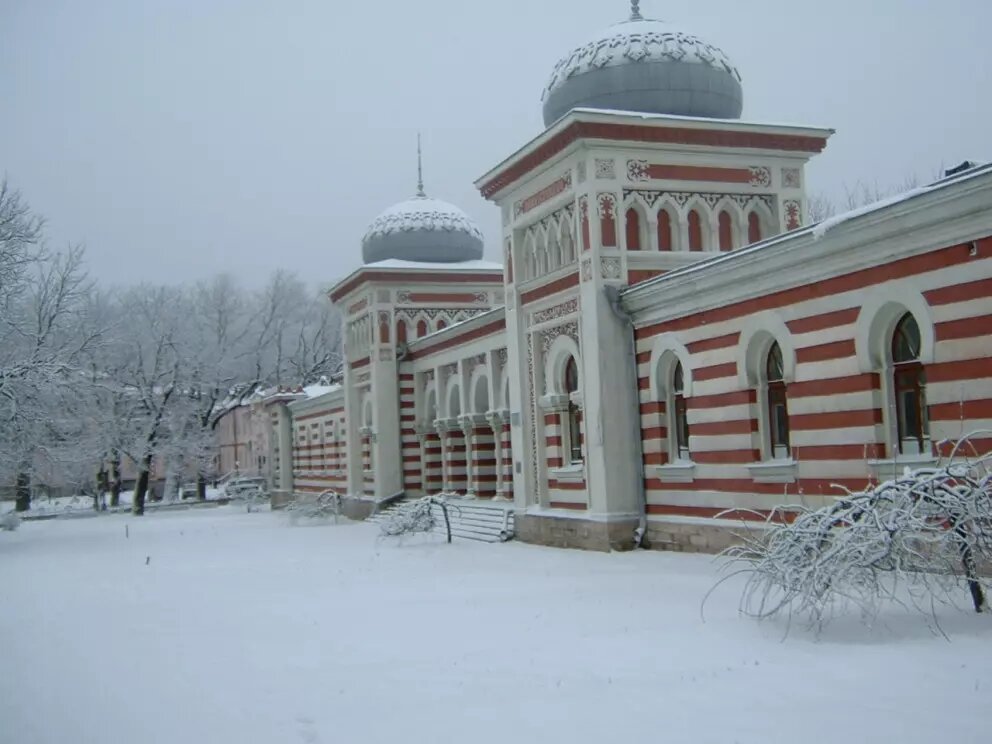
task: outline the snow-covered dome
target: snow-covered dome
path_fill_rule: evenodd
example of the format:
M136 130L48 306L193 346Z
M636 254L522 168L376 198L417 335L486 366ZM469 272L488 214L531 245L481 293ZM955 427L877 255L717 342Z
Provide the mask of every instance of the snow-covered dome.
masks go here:
M644 19L639 12L639 2L633 1L630 19L612 26L576 48L556 65L542 97L545 126L549 126L574 108L612 109L637 112L733 119L741 117L743 98L740 74L723 51L693 35L661 21Z
M480 259L483 254L483 236L476 224L459 208L445 201L420 195L412 199L401 202L385 210L373 220L362 241L364 263L372 263L388 259L402 259L411 261L447 263Z

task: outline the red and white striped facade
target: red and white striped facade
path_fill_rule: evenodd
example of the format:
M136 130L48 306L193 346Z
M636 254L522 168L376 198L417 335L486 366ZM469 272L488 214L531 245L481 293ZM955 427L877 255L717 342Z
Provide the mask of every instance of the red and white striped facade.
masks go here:
M519 537L536 542L597 548L628 547L643 535L655 546L706 550L722 547L741 518L754 519L783 504L819 504L837 494L834 484L855 488L903 468L933 461L947 441L974 429L992 429L992 168L977 168L835 224L804 228L806 162L825 147L831 130L725 121L575 110L480 179L477 187L503 212L502 265L365 265L330 292L345 315L347 346L344 386L337 393L289 406L294 445L292 492L333 487L366 499L439 492L513 500ZM909 322L919 337L910 360L893 360L893 334ZM919 411L900 414L907 401L918 401ZM768 371L773 348L782 370Z

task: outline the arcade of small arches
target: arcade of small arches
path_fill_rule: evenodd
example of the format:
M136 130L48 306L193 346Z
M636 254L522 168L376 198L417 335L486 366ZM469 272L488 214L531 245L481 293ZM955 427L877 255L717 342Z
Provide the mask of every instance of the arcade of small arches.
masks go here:
M404 453L412 451L419 466L422 490L427 494L445 493L512 501L513 485L509 379L499 365L487 363L485 353L468 360L421 373L416 388L416 434L415 447L404 446ZM506 353L497 351L492 356L497 359ZM418 483L408 480L406 485L416 487Z
M778 232L777 223L769 205L770 199L758 196L742 197L736 195L676 194L630 189L623 200L624 230L624 248L629 251L685 252L728 251L757 242Z
M629 251L684 252L728 251L754 243L779 232L771 204L771 197L759 195L671 193L632 189L625 192L622 207L623 220L622 245L618 245L622 233L616 229L616 198L611 194L600 194L598 214L604 247L620 247ZM579 216L571 203L523 229L520 278L524 281L540 277L577 262L579 252L589 243L588 208L584 204Z

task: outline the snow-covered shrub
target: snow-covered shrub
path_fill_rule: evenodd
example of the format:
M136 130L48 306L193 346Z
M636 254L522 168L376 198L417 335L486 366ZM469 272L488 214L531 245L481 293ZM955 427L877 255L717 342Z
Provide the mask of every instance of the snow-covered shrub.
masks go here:
M340 517L341 497L336 491L329 490L323 492L312 498L306 498L295 500L286 506L286 511L292 524L297 524L301 519L312 520L324 520L333 518L336 525Z
M747 578L740 604L743 613L762 618L782 613L797 614L819 628L834 615L853 604L870 623L885 602L899 603L932 614L934 602L953 602L967 590L977 613L987 609L986 594L991 584L987 572L992 564L992 455L965 457L967 438L958 443L949 459L932 468L921 468L856 494L848 491L833 504L813 510L797 506L784 507L774 513L792 513L794 520L768 524L764 533L741 536L744 542L723 552Z
M9 531L15 531L20 525L21 519L15 511L9 511L0 515L0 530Z
M442 495L429 495L413 501L401 504L389 514L380 525L381 535L387 537L398 537L411 534L422 533L431 533L443 522L446 532L447 542L451 543L452 539L449 508L446 498Z

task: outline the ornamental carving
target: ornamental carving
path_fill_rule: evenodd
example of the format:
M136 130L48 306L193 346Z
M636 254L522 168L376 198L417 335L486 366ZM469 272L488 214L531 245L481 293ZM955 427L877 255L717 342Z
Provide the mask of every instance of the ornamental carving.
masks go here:
M756 187L769 187L771 184L771 172L769 168L761 166L753 166L749 167L750 175L749 185Z
M532 320L532 324L540 324L577 312L579 307L579 303L578 298L573 298L559 304L533 313Z
M797 200L788 200L783 203L783 208L786 220L786 229L791 230L797 229L802 226L801 203Z
M598 195L597 203L598 207L598 216L602 219L614 219L616 212L616 197L611 193L603 193Z
M647 160L627 160L627 171L628 179L632 181L644 181L649 180L649 166Z
M621 279L621 261L619 257L601 257L601 274L604 279Z
M588 258L583 260L582 265L582 281L590 281L592 278L592 260Z
M616 178L615 169L615 161L612 159L595 159L595 176L597 179L612 180Z
M801 188L801 171L797 168L783 168L781 172L782 180L782 184L784 188Z
M577 321L572 321L538 332L541 342L542 353L546 355L551 346L558 337L564 335L570 338L578 344L578 325Z
M393 361L393 349L383 348L385 349L380 349L379 356L379 361Z
M508 353L506 348L501 348L495 352L499 370L505 369L507 362L508 357Z

